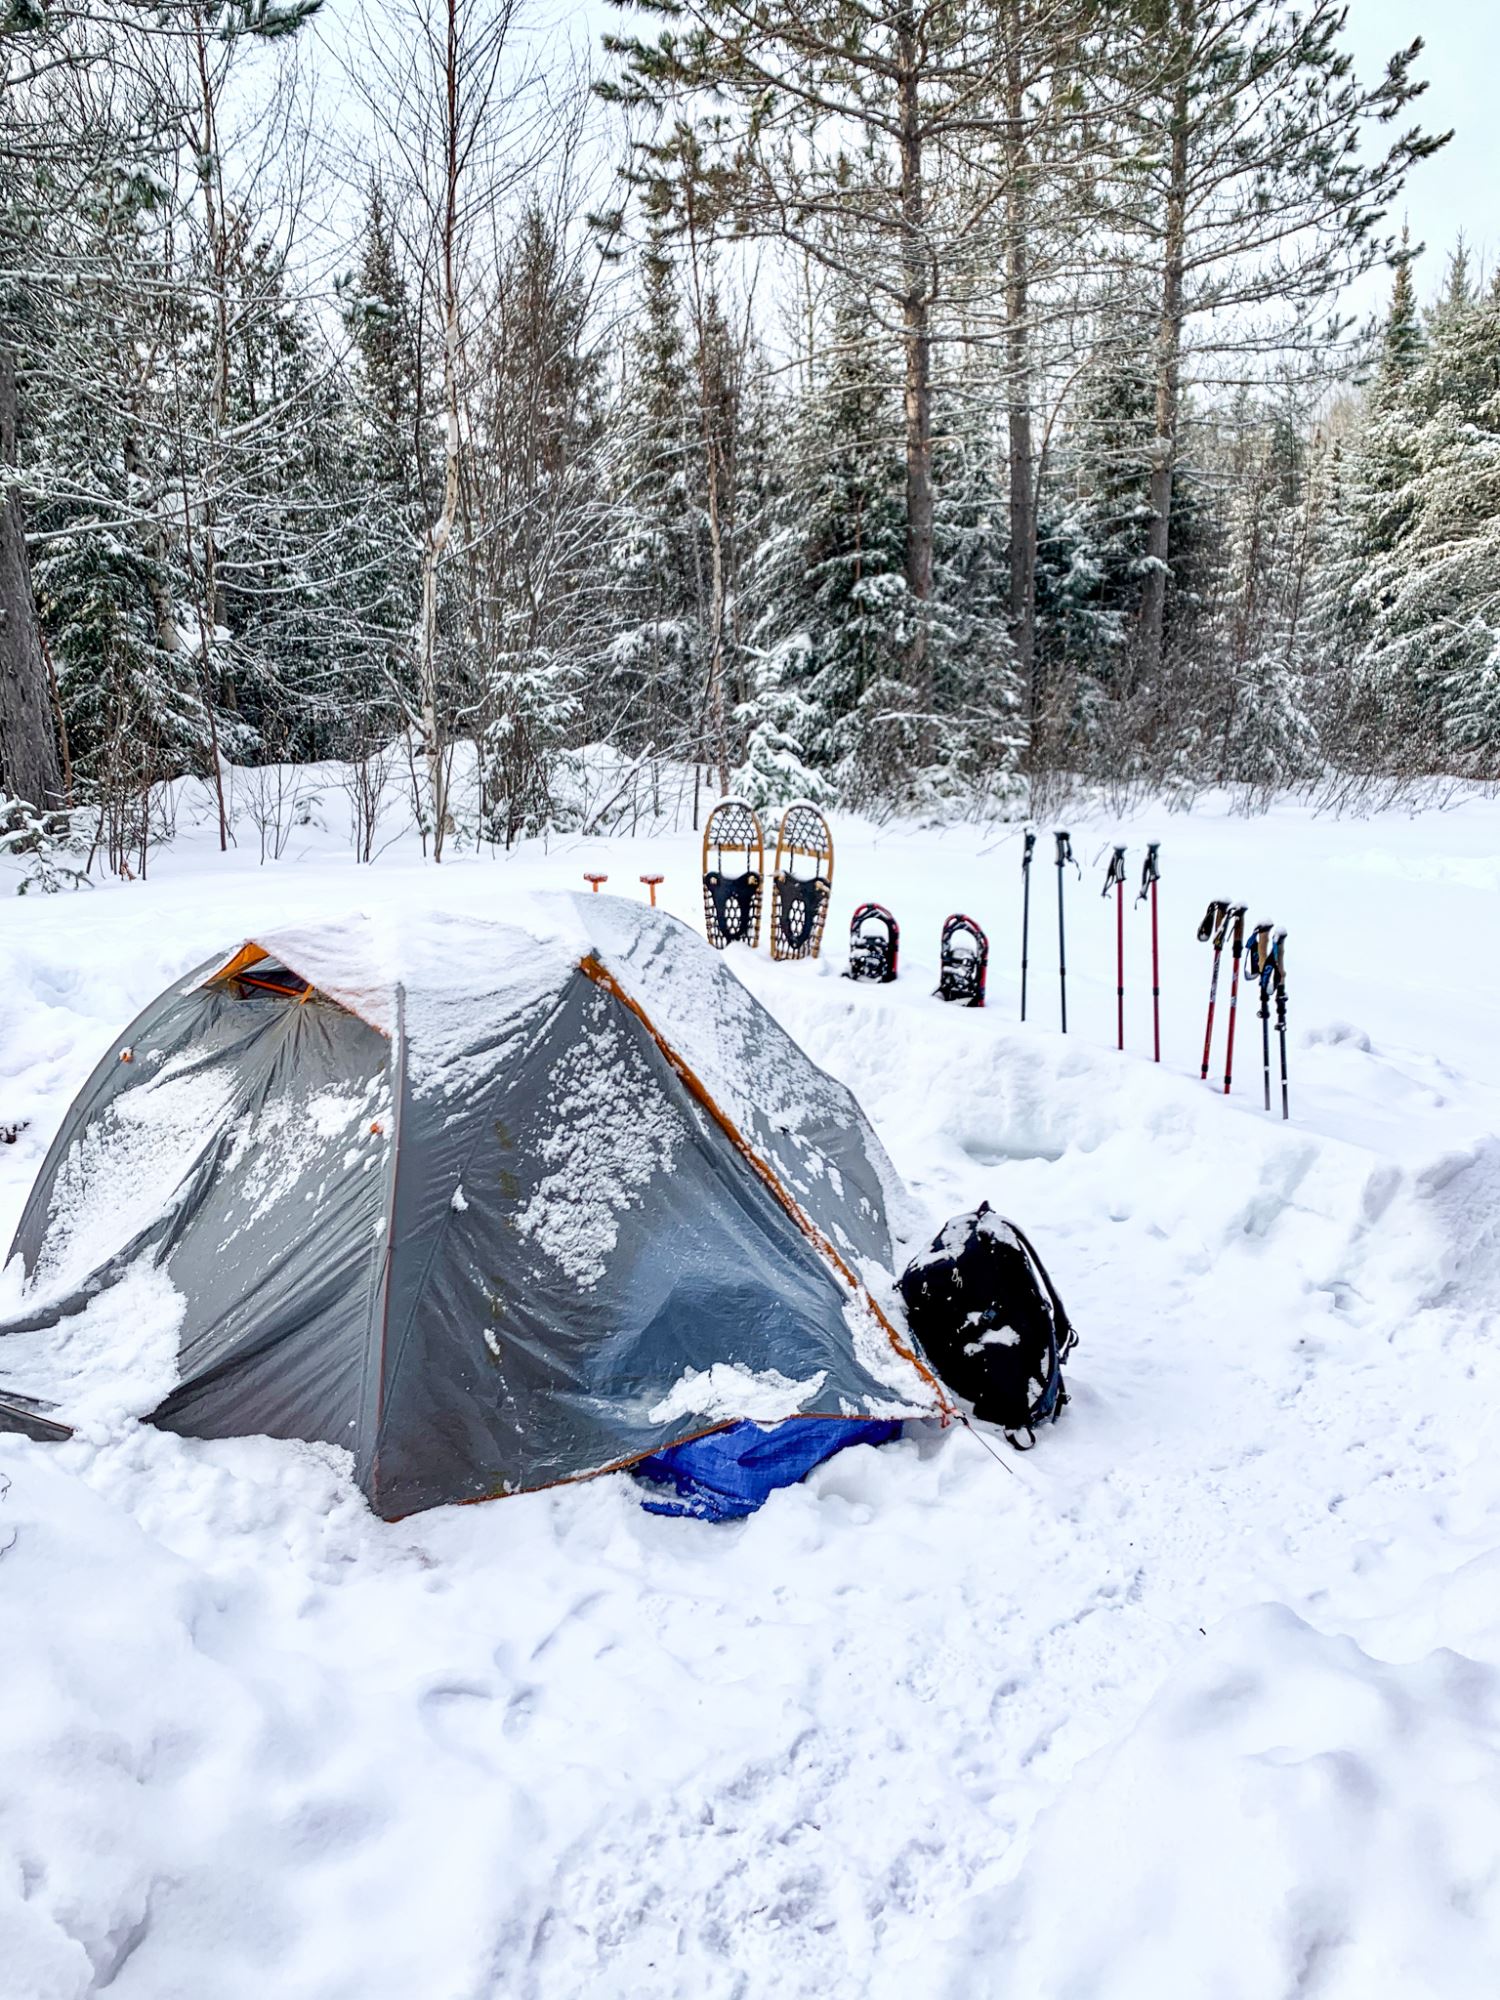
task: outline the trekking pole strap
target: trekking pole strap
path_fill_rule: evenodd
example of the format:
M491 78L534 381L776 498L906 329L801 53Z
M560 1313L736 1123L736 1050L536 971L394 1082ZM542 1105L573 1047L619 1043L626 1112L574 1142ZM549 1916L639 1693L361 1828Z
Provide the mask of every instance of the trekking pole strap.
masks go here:
M1123 889L1126 881L1125 862L1126 848L1122 846L1115 846L1107 868L1102 894L1106 899L1111 888L1117 886Z
M1160 843L1152 842L1148 844L1142 871L1140 887L1136 898L1137 902L1145 900L1151 889L1160 879L1158 859Z

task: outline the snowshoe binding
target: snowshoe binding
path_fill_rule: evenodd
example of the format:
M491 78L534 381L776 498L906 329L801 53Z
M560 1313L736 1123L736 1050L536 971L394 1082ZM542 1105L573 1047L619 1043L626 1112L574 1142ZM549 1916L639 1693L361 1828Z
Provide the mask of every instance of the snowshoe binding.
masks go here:
M946 1002L974 1007L984 1006L989 948L986 935L974 920L956 912L948 918L942 928L939 997Z
M848 970L845 976L851 980L891 984L897 977L899 942L899 928L894 917L885 907L875 903L864 903L857 908L851 921Z

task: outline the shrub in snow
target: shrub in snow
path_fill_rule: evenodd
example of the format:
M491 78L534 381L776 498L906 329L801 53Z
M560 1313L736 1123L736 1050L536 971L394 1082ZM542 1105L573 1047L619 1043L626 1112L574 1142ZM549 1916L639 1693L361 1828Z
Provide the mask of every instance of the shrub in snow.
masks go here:
M73 866L67 857L84 856L87 851L85 840L74 831L70 814L60 812L40 813L27 802L0 795L0 854L20 861L25 869L16 887L17 895L31 892L54 893L91 886L85 868Z

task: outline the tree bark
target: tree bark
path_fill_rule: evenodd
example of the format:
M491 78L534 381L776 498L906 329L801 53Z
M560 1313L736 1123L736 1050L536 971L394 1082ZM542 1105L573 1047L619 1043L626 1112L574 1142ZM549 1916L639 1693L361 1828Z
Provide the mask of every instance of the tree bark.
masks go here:
M1017 668L1025 693L1029 725L1034 729L1040 712L1042 691L1037 680L1035 601L1037 537L1029 315L1028 231L1030 222L1024 118L1025 107L1019 43L1022 30L1019 6L1011 11L1006 64L1007 170L1006 211L1006 332L1010 558L1009 621Z
M1148 563L1139 618L1139 664L1141 672L1153 676L1161 663L1164 638L1170 532L1179 417L1189 139L1190 83L1196 0L1177 0L1177 76L1173 90L1169 173L1164 220L1161 299L1155 348L1155 431L1148 491L1150 511L1146 551Z
M919 82L920 59L914 15L903 8L898 27L898 75L903 276L902 319L903 325L906 486L905 581L917 609L909 656L912 690L923 713L931 712L932 670L929 648L928 615L933 589L934 545L934 506L932 464L931 317L928 285L923 144Z
M0 490L0 788L42 811L62 803L62 780L45 664L27 554L19 495L12 485ZM0 344L0 466L13 467L17 459L17 390L14 354Z

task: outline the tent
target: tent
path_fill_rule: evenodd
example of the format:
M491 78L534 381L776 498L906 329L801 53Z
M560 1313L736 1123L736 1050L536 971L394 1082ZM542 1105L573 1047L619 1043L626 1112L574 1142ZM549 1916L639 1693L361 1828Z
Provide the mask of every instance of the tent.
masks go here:
M263 936L200 968L149 1006L106 1054L71 1108L32 1191L12 1248L25 1262L25 1308L0 1333L58 1324L147 1258L181 1296L177 1383L149 1420L192 1437L266 1434L348 1447L362 1488L382 1516L540 1487L646 1461L659 1476L675 1447L743 1422L885 1423L942 1408L941 1392L906 1340L889 1288L892 1205L902 1194L884 1152L850 1093L815 1066L699 938L668 914L602 896L518 898L499 922L449 915L350 920Z

